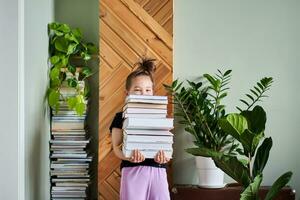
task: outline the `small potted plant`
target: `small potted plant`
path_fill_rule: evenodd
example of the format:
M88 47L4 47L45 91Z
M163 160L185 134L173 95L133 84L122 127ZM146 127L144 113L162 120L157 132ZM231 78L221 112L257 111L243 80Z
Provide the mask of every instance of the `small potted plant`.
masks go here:
M92 75L92 71L88 65L88 61L92 58L92 56L97 50L94 44L84 42L80 28L72 29L66 24L54 22L49 24L48 23L49 46L49 58L51 66L49 75L50 77L50 84L47 93L48 100L50 107L56 111L58 111L61 105L64 104L70 108L68 109L74 110L77 114L81 115L86 111L87 97L89 93L88 86L85 80Z
M170 85L165 85L165 87L173 97L173 102L175 105L175 111L174 115L180 118L179 123L184 125L185 131L193 135L195 139L194 144L197 146L198 150L205 151L208 149L218 152L225 152L230 155L233 154L238 145L234 143L234 138L224 132L218 123L220 119L226 115L225 107L222 103L222 101L227 95L228 86L231 76L231 69L223 73L220 71L215 75L204 74L203 78L206 79L206 82L200 81L199 82L187 81L188 86L183 86L183 82L179 82L176 80ZM216 188L224 186L223 177L224 179L224 173L217 167L215 165L212 159L208 157L199 155L195 159L199 174L199 186L203 187ZM193 154L188 148L186 152Z

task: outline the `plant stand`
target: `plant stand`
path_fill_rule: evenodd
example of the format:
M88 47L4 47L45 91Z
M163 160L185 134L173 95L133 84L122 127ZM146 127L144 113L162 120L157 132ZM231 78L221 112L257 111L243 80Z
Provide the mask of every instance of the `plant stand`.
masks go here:
M224 188L218 189L213 189L201 188L197 186L193 185L175 185L171 190L171 199L174 200L188 200L192 199L199 200L239 200L240 198L240 194L242 190L242 187L238 186L233 186L229 184L230 185L226 185ZM273 199L276 200L295 200L296 193L295 192L292 188L288 187L283 187L276 198ZM266 195L270 187L262 186L259 191L259 196L263 199Z

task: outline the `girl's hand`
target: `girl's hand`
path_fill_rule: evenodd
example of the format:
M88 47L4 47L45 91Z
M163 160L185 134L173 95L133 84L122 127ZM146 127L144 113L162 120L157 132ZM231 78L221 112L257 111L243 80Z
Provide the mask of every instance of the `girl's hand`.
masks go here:
M158 151L158 152L154 158L154 161L160 164L164 164L170 161L170 159L166 157L164 152L165 151L162 150Z
M132 154L130 158L129 159L130 162L139 163L144 161L145 159L145 158L141 152L138 150L136 149L132 151Z

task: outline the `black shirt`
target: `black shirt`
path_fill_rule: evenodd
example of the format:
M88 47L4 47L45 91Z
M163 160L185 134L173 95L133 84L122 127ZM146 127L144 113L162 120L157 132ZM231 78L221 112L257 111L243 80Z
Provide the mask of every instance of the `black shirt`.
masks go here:
M131 161L122 160L121 165L121 170L123 167L127 167L144 166L149 166L162 168L166 168L166 164L160 164L154 161L154 159L150 159L146 158L143 162L137 163L129 162ZM117 112L113 120L109 129L111 133L113 128L117 128L122 129L123 121L122 112Z

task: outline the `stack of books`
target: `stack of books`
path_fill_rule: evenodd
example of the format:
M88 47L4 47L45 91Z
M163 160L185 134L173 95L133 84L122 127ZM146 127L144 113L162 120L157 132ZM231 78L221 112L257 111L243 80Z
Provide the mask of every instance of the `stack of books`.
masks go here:
M138 95L128 95L125 100L125 104L123 108L123 116L124 120L123 125L123 144L122 151L126 157L130 157L133 150L137 149L147 158L154 158L159 150L163 150L168 158L172 158L172 154L173 150L172 146L173 142L173 135L170 131L173 127L173 118L167 118L167 107L168 101L167 96L160 96Z
M67 104L61 101L59 111L52 110L51 134L50 147L50 156L51 162L50 166L51 184L51 200L63 200L70 199L83 200L87 199L87 190L90 180L89 170L92 157L88 155L87 146L89 143L89 139L85 130L85 124L86 112L83 116L78 116L75 111L69 110Z

